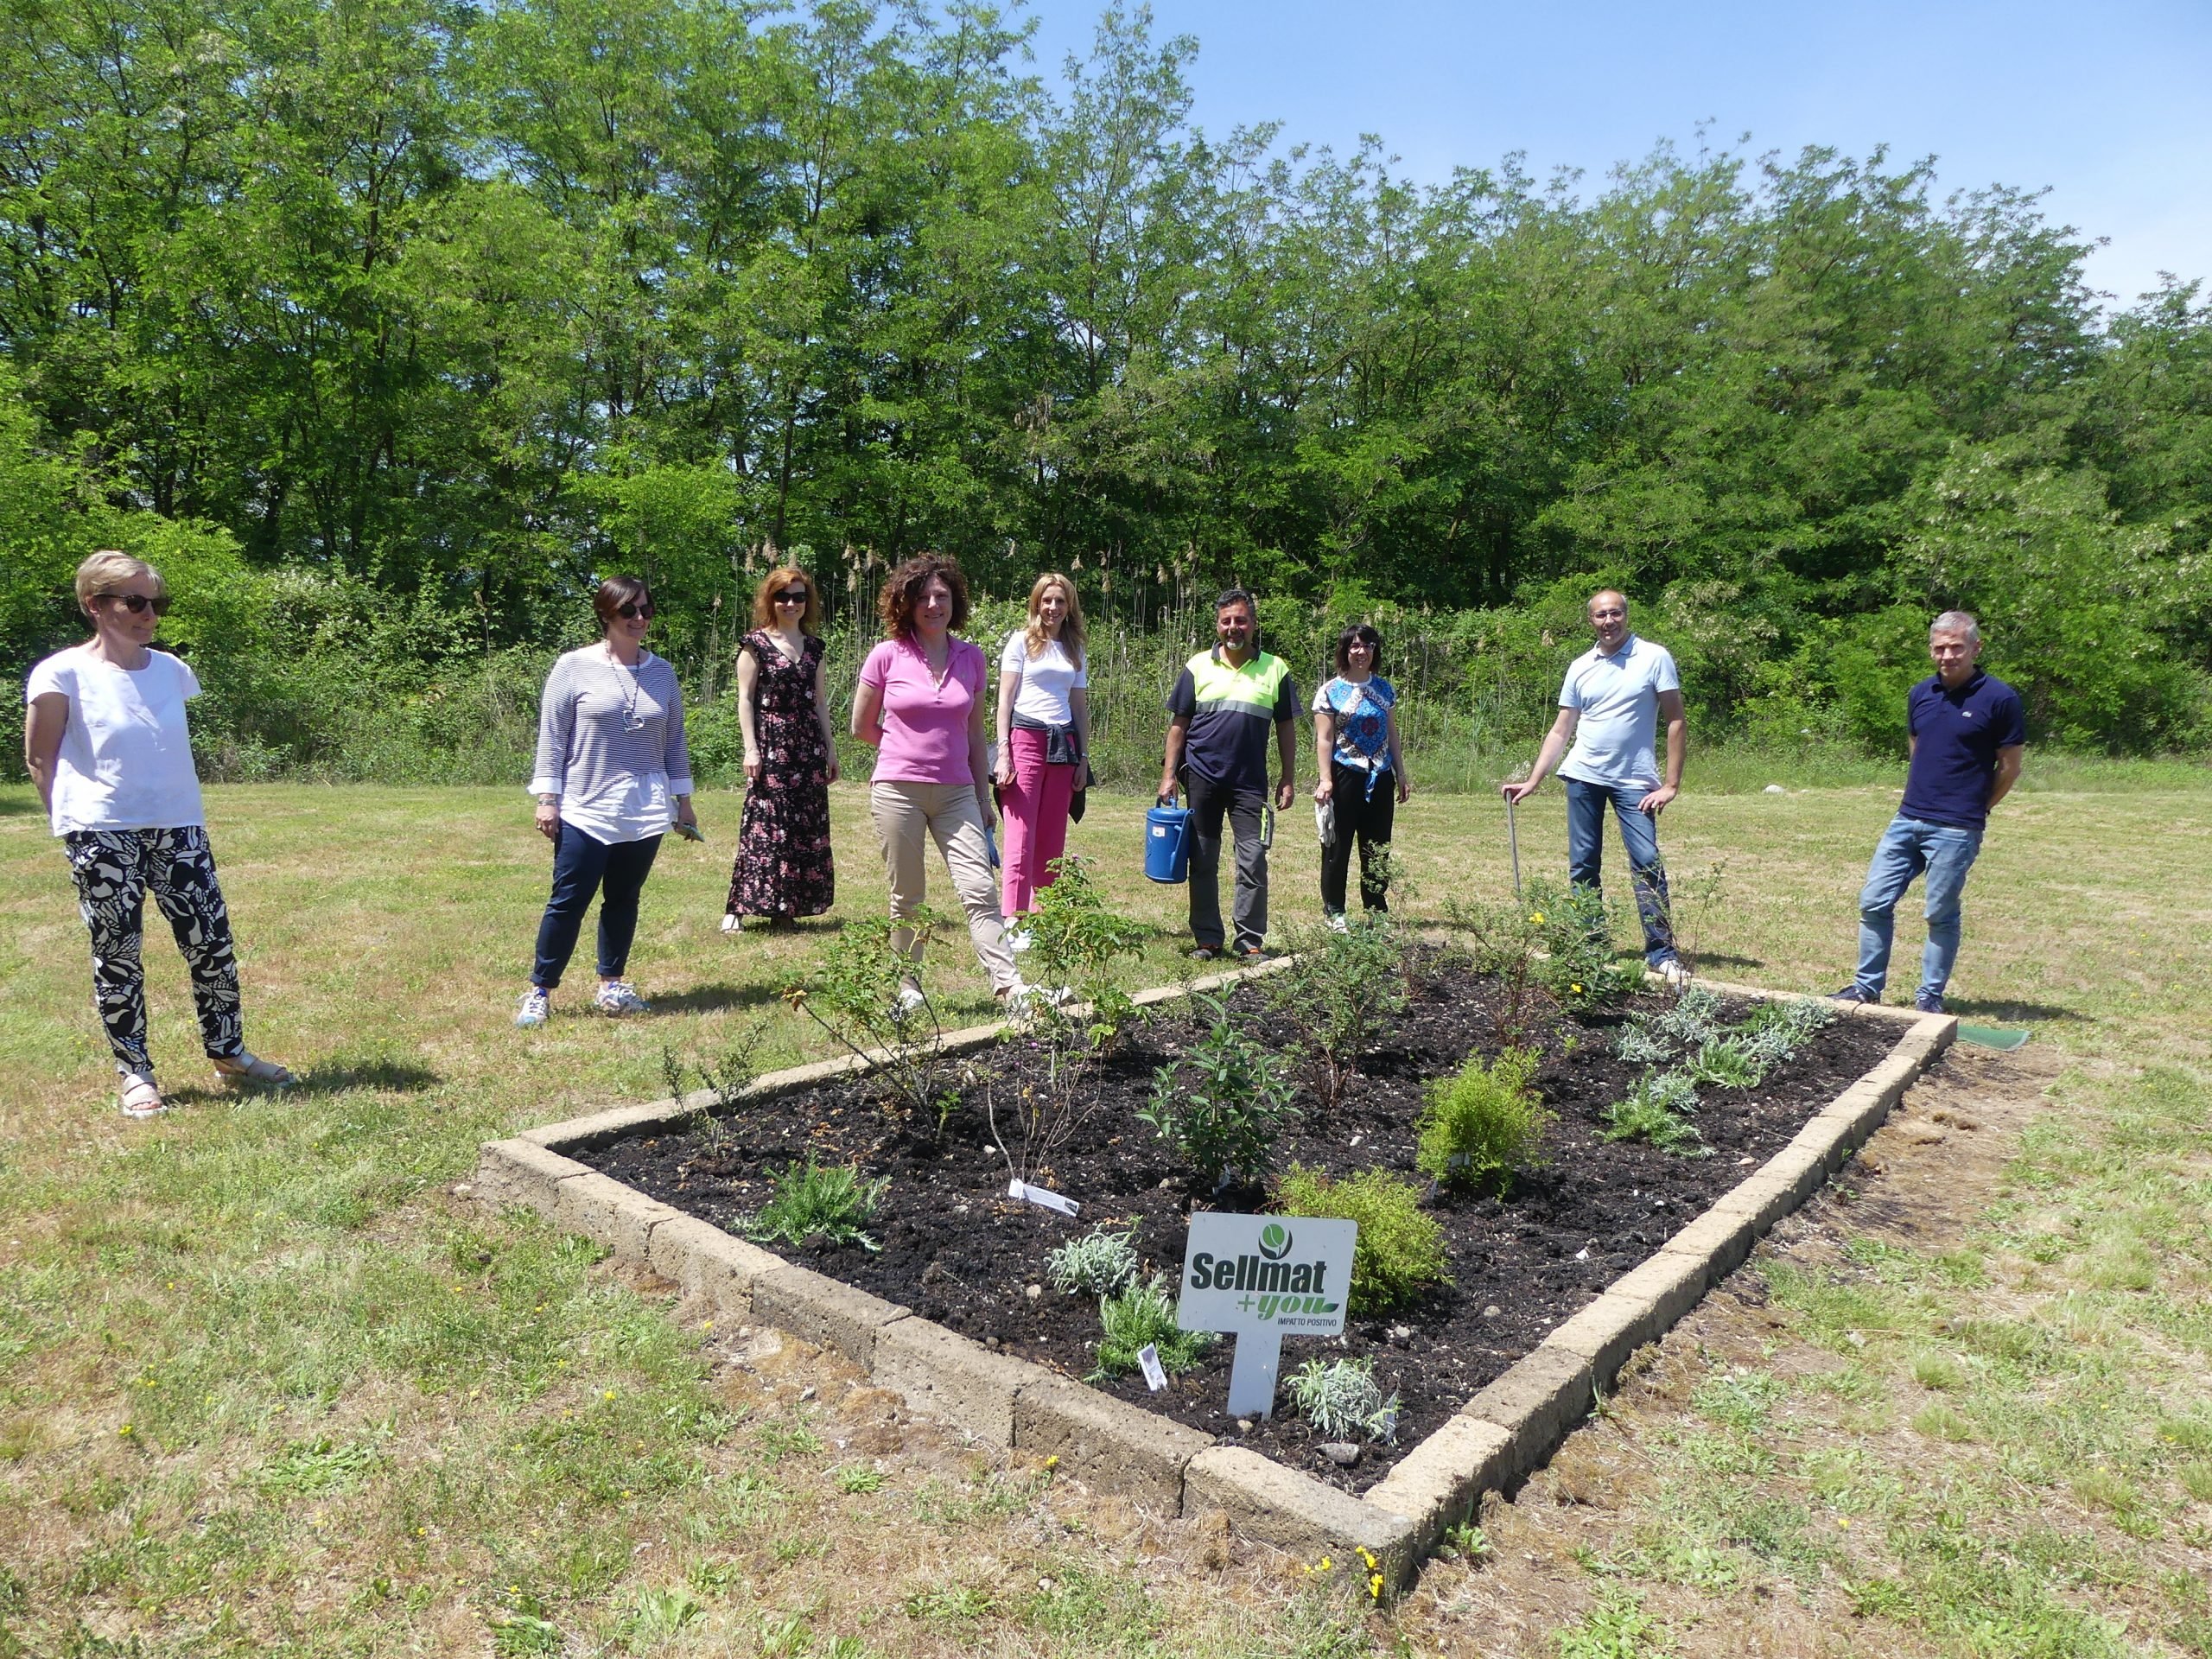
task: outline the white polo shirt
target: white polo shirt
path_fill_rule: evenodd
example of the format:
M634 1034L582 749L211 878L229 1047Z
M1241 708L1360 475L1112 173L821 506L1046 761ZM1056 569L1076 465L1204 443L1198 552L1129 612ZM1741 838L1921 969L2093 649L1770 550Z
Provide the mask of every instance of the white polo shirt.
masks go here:
M1656 785L1662 778L1656 754L1659 694L1680 689L1676 664L1666 649L1630 632L1618 650L1608 657L1596 645L1569 665L1560 697L1560 706L1577 711L1578 720L1573 747L1558 771L1561 777L1600 786Z

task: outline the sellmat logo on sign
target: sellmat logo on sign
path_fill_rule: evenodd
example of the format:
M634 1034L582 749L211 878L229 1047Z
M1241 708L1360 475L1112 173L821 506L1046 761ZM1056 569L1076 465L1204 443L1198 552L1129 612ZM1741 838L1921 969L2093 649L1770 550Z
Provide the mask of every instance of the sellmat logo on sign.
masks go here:
M1342 1219L1198 1212L1192 1216L1178 1310L1180 1328L1233 1333L1238 1339L1230 1382L1229 1408L1270 1414L1282 1338L1287 1335L1320 1337L1342 1332L1357 1224Z

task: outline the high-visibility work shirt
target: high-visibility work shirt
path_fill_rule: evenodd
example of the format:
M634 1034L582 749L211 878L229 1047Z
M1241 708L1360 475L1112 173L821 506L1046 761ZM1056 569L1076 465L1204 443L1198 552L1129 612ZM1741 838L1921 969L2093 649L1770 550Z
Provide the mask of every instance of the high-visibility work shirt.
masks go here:
M1263 791L1268 788L1269 732L1276 721L1295 720L1300 711L1296 690L1287 664L1271 654L1261 652L1238 668L1224 662L1217 647L1189 658L1166 703L1168 713L1189 721L1183 757L1189 772L1219 787Z

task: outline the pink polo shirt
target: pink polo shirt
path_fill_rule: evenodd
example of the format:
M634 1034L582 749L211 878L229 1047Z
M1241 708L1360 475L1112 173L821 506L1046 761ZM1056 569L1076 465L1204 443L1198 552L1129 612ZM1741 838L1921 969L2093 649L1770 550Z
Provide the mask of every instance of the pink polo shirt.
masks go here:
M887 639L873 648L860 671L860 682L881 692L882 734L873 781L972 784L969 734L973 711L986 686L987 664L982 650L966 640L950 637L947 671L941 685L937 682L918 645L904 639Z

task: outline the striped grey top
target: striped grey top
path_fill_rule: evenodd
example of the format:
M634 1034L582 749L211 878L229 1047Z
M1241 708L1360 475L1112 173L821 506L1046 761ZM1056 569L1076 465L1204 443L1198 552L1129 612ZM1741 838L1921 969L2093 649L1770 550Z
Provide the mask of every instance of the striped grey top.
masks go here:
M603 645L594 645L561 656L549 677L541 704L539 734L530 793L559 796L563 817L604 840L632 841L664 831L670 820L669 797L692 793L680 689L671 664L646 651L633 671L612 661Z

